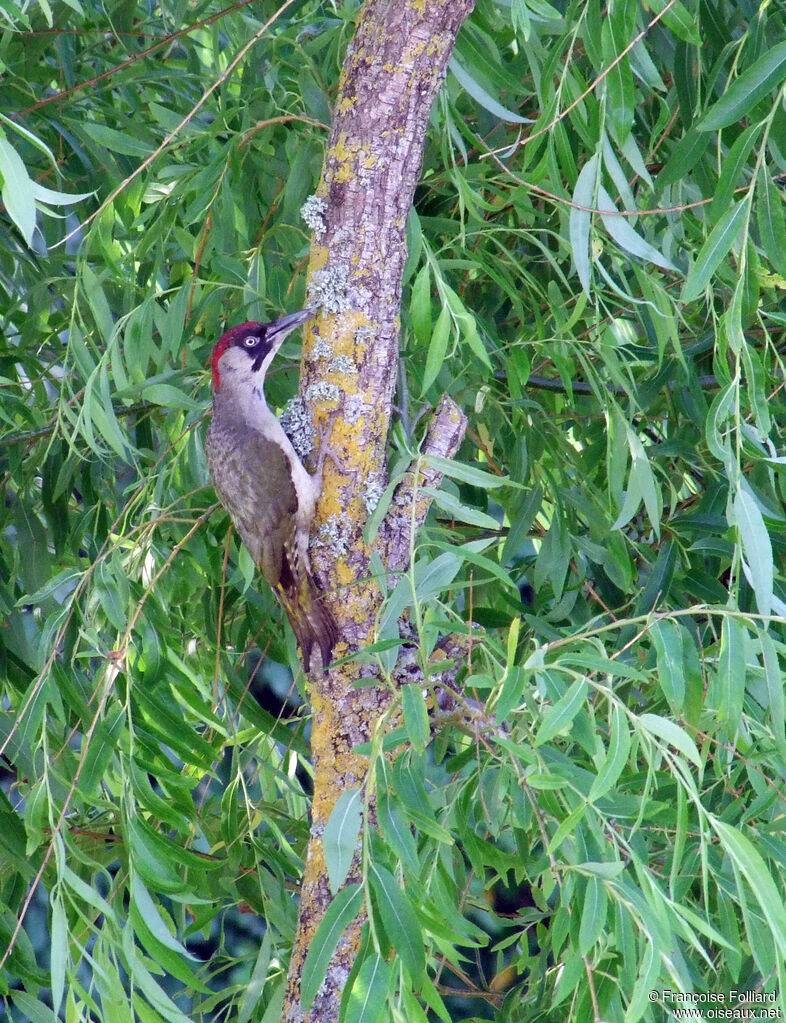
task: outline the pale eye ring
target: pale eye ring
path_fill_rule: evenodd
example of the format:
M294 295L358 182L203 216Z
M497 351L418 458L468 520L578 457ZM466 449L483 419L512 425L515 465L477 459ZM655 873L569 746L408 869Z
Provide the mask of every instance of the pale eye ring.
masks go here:
M242 344L248 349L252 349L256 347L258 343L258 339L253 335L249 335L244 338Z

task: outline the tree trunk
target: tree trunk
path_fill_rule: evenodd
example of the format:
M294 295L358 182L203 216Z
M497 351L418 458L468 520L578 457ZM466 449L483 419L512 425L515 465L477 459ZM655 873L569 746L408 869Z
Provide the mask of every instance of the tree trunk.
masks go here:
M399 321L406 223L421 165L430 109L444 76L459 26L473 8L474 0L366 0L342 72L322 179L308 218L315 233L309 268L309 293L324 309L305 338L300 390L340 465L326 464L312 560L338 622L342 639L335 654L345 656L371 643L383 595L373 578L371 552L362 535L368 514L387 486L385 456L399 359ZM368 739L395 697L389 686L379 684L375 667L350 662L310 680L314 790L311 833L304 874L298 923L283 1014L286 1021L333 1021L339 1018L341 995L358 950L364 915L357 917L342 936L313 1005L306 1011L300 1001L300 976L307 951L331 899L322 840L325 825L340 793L363 786L369 761L351 750ZM424 520L429 504L418 494L423 482L439 487L439 473L414 466L399 487L374 546L388 572L406 569L413 530ZM446 397L435 413L421 451L453 458L464 436L465 418L456 405ZM357 852L347 881L360 880L360 862Z

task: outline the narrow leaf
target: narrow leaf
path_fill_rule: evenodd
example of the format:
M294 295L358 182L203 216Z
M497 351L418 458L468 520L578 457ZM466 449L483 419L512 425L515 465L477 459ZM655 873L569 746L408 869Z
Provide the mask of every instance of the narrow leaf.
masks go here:
M661 950L654 940L655 935L651 930L648 935L649 940L645 942L643 956L641 956L637 979L632 991L623 1023L635 1023L644 1016L648 1005L652 999L652 995L661 966Z
M4 123L11 129L18 133L30 143L35 148L45 156L55 172L59 170L58 162L51 150L41 139L22 125L19 120L12 120L0 111L0 122ZM15 11L20 12L21 8L17 6Z
M626 716L619 706L615 704L609 719L610 738L606 757L592 784L587 800L591 802L604 796L616 783L626 764L631 745L630 732Z
M720 653L717 669L718 716L720 721L726 724L730 732L735 732L742 714L746 679L745 646L745 633L738 621L731 617L726 617L723 623Z
M682 294L682 302L687 303L699 297L707 286L712 276L729 251L737 236L742 221L747 209L747 202L743 201L730 207L717 223L702 246L695 262L688 273Z
M621 142L629 135L631 129L635 99L633 81L629 58L625 54L625 48L630 38L632 24L627 13L634 8L627 4L609 5L607 17L603 20L601 34L601 44L606 72L606 110L614 136Z
M242 1000L238 1012L237 1023L248 1023L252 1016L262 996L267 979L268 969L270 964L272 945L272 931L268 925L265 931L251 976L246 984Z
M656 180L657 191L661 193L669 186L686 179L708 148L711 136L706 133L697 131L695 127L689 130L675 145L668 160Z
M784 904L782 892L775 883L762 856L747 836L729 824L710 815L711 825L717 833L726 851L747 881L769 925L770 933L778 948L781 957L786 957L786 908Z
M106 345L111 341L114 331L114 325L112 313L110 306L99 279L88 264L84 264L81 271L82 282L87 300L94 319L103 341Z
M577 679L557 702L546 711L534 742L535 747L541 746L569 727L573 720L584 705L587 692L587 682L583 679Z
M507 539L503 548L501 560L505 564L510 562L522 546L542 503L543 495L543 488L537 484L532 490L517 495L516 500L508 512L510 523L510 528Z
M156 405L187 410L197 409L198 404L188 393L168 384L152 384L143 388L141 394L143 399Z
M711 219L717 220L732 202L734 190L745 167L751 150L758 140L764 128L764 122L759 122L748 127L735 141L724 160L720 178L710 208ZM765 172L764 166L760 169Z
M154 938L167 948L191 959L195 959L180 942L173 935L164 921L155 903L140 877L134 873L131 883L131 895L138 911Z
M259 1019L259 1023L279 1023L282 1018L283 1005L286 992L286 977L284 977L277 986L273 988L267 1007L263 1016Z
M32 180L32 193L35 200L50 205L72 205L89 198L96 193L93 192L74 194L66 193L50 189Z
M405 870L415 875L418 871L419 866L416 842L409 824L396 798L388 793L387 789L380 788L378 795L378 823L383 837L388 845L398 858Z
M495 710L495 721L499 724L506 720L510 712L520 704L528 674L522 667L511 664L507 670L500 691ZM515 618L511 624L511 631L515 624L520 623L520 618Z
M153 145L136 138L128 132L110 128L104 125L87 121L82 121L81 129L99 145L113 153L136 157L146 157L153 151Z
M713 400L706 418L706 435L708 447L713 455L725 465L730 454L727 425L732 414L737 397L738 383L732 380L726 388L719 392Z
M436 455L428 455L423 459L427 464L449 477L484 489L492 489L502 486L512 486L521 489L521 485L506 476L499 476L473 466L458 462Z
M308 1010L312 1005L326 974L330 960L342 934L361 909L363 897L361 885L350 885L343 889L334 897L317 929L306 956L301 975L301 1001L304 1009Z
M770 49L734 81L700 121L697 127L701 131L712 131L720 129L750 115L754 105L767 94L780 85L786 77L786 42L781 42Z
M431 498L437 507L449 514L455 520L473 525L483 529L488 529L496 531L500 528L500 523L491 516L475 508L469 507L463 504L452 494L444 490L438 490L428 487L423 487L420 493Z
M666 696L677 712L682 710L685 694L684 664L682 634L676 624L667 618L654 623L650 632L656 652L658 681Z
M598 175L599 155L595 154L585 164L578 177L572 198L574 206L570 207L569 232L571 249L579 280L586 295L590 297L590 233L592 210L594 205Z
M429 265L425 264L419 271L411 290L410 313L415 337L419 344L425 347L430 341L432 330L431 307L431 282Z
M456 58L452 57L449 63L449 69L459 83L472 98L491 114L501 120L516 124L531 123L531 119L527 119L504 107L479 84L461 65Z
M413 747L418 753L422 753L428 744L430 736L430 728L426 703L420 688L417 684L408 684L403 686L401 690L404 721L407 732Z
M325 827L323 835L323 847L331 890L335 895L347 877L357 846L361 823L361 789L357 788L343 792L337 800Z
M546 851L550 855L557 850L565 839L575 834L578 825L585 816L587 812L588 803L582 802L562 820L552 836ZM532 775L527 778L528 785L532 783Z
M382 925L387 935L409 973L412 984L418 985L425 968L425 954L420 925L411 903L390 872L379 864L373 863L370 870L371 881L376 897Z
M133 930L129 925L123 929L122 941L130 978L132 982L138 987L163 1019L170 1023L190 1023L188 1017L183 1013L155 979L147 968L146 961L135 945Z
M665 269L676 270L675 265L657 249L639 235L630 225L629 218L620 215L611 197L603 186L599 186L597 200L602 222L611 236L621 248L639 258L653 263Z
M445 1023L452 1023L453 1017L448 1011L438 991L430 977L426 974L423 979L421 993L422 998L435 1014Z
M64 991L66 968L66 959L69 943L67 919L62 899L54 896L52 907L52 914L50 944L50 969L52 1000L52 1005L55 1015L59 1014Z
M759 174L757 201L757 221L762 248L773 267L779 274L786 275L786 227L782 200L778 189L772 180L767 166L763 162Z
M471 541L458 548L461 554L461 560L476 565L498 579L506 586L512 590L517 590L516 584L509 571L490 558L477 552L477 547L481 545L488 546L488 540L483 539L476 541ZM441 549L447 552L456 549L441 541L435 541L432 545L437 549Z
M701 758L693 739L676 723L659 715L648 713L644 713L638 719L639 723L652 735L667 742L683 754L698 767L701 767Z
M628 444L632 459L627 488L621 510L611 529L620 529L633 518L643 501L652 526L657 536L659 536L662 500L647 454L637 435L630 427L626 427Z
M391 966L377 954L372 954L362 965L355 979L348 999L344 1016L344 1023L378 1023L386 1013L388 988L391 980Z
M772 610L773 588L773 557L772 546L763 516L756 500L743 483L735 495L733 507L744 553L750 569L751 582L753 587L760 615L768 616Z
M22 1018L31 1023L59 1023L59 1019L48 1005L26 992L19 990L12 990L10 994L12 1002L22 1013ZM8 989L4 982L4 994Z
M0 138L0 179L2 179L2 189L0 193L7 212L22 235L27 245L31 243L36 221L36 212L33 183L21 158L16 151L5 138Z
M774 643L769 635L762 629L759 633L769 704L770 716L774 738L782 753L786 748L786 726L784 718L784 691L783 680Z
M587 881L584 902L581 912L578 947L582 957L587 954L603 932L606 921L608 897L604 883L597 877L590 877Z
M445 361L452 320L449 308L445 305L441 310L431 334L422 383L421 396L425 393L435 380Z
M648 7L654 12L660 14L666 8L663 18L663 23L679 39L696 46L700 46L704 43L698 27L697 18L694 14L690 14L679 0L671 4L666 0L649 0Z

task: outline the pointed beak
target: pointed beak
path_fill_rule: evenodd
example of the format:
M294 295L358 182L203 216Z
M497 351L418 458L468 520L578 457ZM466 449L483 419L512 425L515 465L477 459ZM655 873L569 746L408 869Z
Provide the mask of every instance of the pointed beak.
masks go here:
M308 307L300 311L285 316L269 324L259 326L264 327L264 337L269 347L258 356L252 366L252 371L256 373L264 366L269 366L271 360L279 351L284 340L292 331L315 315L318 310L313 307Z
M267 329L267 338L278 347L281 344L286 336L290 333L297 327L304 323L315 315L318 310L314 307L308 307L300 311L285 316L270 324Z

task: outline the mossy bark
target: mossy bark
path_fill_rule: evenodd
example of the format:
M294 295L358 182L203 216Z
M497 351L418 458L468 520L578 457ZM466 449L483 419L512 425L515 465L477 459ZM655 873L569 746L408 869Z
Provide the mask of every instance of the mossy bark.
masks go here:
M386 485L385 452L392 414L399 355L399 311L406 250L406 223L420 170L430 109L442 82L459 27L472 9L475 0L366 0L345 59L318 196L324 200L324 224L317 227L309 268L312 294L318 292L324 308L305 338L300 394L314 407L317 426L330 432L327 440L340 465L326 462L324 490L317 514L314 566L338 622L342 639L335 653L340 658L371 643L382 598L371 571L370 549L362 537L372 494L380 494ZM369 761L351 750L369 739L395 695L371 666L350 662L310 680L314 790L311 832L284 1009L285 1021L338 1021L342 992L357 953L364 916L358 917L342 936L314 1004L306 1012L300 1002L300 978L305 956L331 899L322 844L323 830L340 793L364 784ZM406 568L412 529L422 522L428 507L419 492L425 475L414 467L400 486L374 545L388 571L399 572ZM464 435L465 417L450 399L444 399L433 419L421 451L454 457ZM357 855L347 881L359 880L360 867ZM428 485L439 486L440 475L429 470Z

